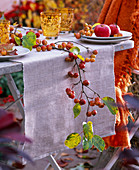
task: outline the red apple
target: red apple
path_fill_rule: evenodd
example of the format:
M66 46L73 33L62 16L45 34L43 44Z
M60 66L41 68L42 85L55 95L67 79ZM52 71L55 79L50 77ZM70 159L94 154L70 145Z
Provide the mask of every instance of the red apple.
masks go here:
M109 26L111 30L111 34L113 37L114 34L118 34L120 31L120 27L118 25L114 24L110 24Z
M111 34L111 30L109 26L105 24L99 24L101 25L97 25L94 30L95 35L98 37L109 37Z

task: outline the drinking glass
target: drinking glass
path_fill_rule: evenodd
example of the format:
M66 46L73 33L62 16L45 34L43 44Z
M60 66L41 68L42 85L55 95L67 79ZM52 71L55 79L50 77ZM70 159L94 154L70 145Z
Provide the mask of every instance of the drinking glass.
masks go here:
M49 12L41 12L40 14L41 22L41 26L43 33L44 36L46 36L46 38L57 37L58 37L60 31L61 15L60 13L55 12L51 11L47 11Z
M72 26L74 18L74 9L70 8L58 8L54 10L60 13L61 13L61 26L60 31L62 32L67 31L71 31L72 30Z
M0 19L0 44L5 44L9 42L9 38L10 28L10 21L2 19Z

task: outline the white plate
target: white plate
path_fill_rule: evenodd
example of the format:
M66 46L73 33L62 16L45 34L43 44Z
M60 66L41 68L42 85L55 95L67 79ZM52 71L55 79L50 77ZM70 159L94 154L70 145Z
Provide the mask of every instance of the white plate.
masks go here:
M13 50L16 49L17 49L17 54L19 55L15 55L9 56L10 55L4 56L0 56L0 61L8 60L18 58L27 54L31 51L30 50L21 46L15 46L14 45Z
M121 31L119 32L123 34L123 36L119 37L97 37L94 33L92 36L88 36L82 35L83 38L93 39L104 40L113 40L118 39L127 38L132 36L132 33L130 32L125 31Z
M81 37L81 39L79 40L93 43L105 44L107 44L120 43L122 41L128 40L132 38L132 36L130 37L118 39L107 40L95 39L90 39L85 37Z

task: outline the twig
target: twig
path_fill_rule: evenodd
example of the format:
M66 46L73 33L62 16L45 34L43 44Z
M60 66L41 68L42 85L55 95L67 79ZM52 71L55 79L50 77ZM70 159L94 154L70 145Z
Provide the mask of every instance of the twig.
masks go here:
M23 98L23 94L22 96L18 98L13 102L7 106L4 110L6 110L14 104L19 100Z

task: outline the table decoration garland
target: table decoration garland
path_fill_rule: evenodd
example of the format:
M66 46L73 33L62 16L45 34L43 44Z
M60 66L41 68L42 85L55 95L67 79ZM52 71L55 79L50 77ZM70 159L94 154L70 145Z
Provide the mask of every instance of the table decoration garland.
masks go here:
M93 134L93 123L90 121L88 121L88 117L97 115L98 114L96 109L93 109L94 106L98 106L99 108L108 107L109 111L114 115L117 113L118 109L115 103L114 99L108 96L101 98L101 96L89 86L90 84L89 80L85 80L85 74L87 74L85 70L85 65L87 62L91 62L91 63L95 62L96 57L98 53L98 51L97 50L93 50L79 43L72 41L73 42L63 41L58 41L54 43L48 44L46 39L42 40L35 38L37 37L39 38L41 31L37 29L35 33L35 29L26 30L26 35L22 36L20 32L18 32L18 28L25 29L20 24L16 24L13 26L11 26L11 35L14 37L9 40L12 41L17 45L21 45L31 50L32 50L32 47L36 48L36 51L40 52L41 51L45 52L46 51L50 51L54 49L64 51L68 53L68 55L65 59L66 62L73 62L73 67L67 74L67 76L71 78L76 80L79 76L79 80L71 85L71 87L66 87L65 91L67 95L70 99L74 99L75 107L74 105L73 110L74 118L76 118L80 115L81 111L81 106L86 104L86 118L83 122L83 131L78 133L74 132L68 135L66 140L65 141L65 145L70 148L74 148L78 146L81 142L82 140L82 145L84 150L88 150L88 149L93 147L97 148L101 153L105 148L105 143L103 139L99 136ZM83 57L80 53L80 49L75 45L79 45L87 49L88 55L88 57ZM81 91L79 95L77 96L74 90L73 90L75 86L77 86L81 87ZM92 96L88 96L87 91L86 93L86 88L92 92ZM83 133L82 138L81 140L81 134Z

